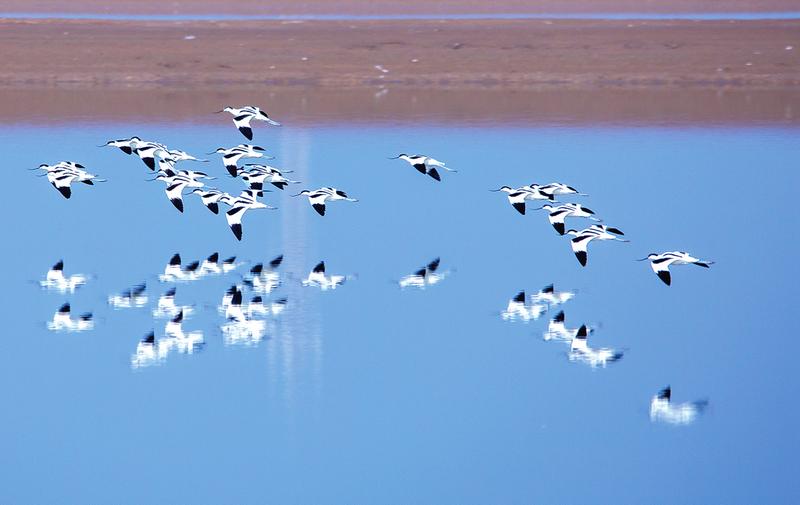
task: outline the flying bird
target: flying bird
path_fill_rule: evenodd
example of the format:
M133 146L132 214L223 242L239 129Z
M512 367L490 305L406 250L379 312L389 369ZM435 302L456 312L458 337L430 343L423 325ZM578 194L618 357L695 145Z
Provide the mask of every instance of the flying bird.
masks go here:
M66 276L63 271L64 267L64 260L60 260L50 268L46 274L45 280L40 281L40 287L47 289L53 289L62 292L73 292L88 281L88 276L81 274L77 274Z
M544 304L530 303L524 290L521 291L509 301L506 309L500 315L503 320L513 321L518 319L525 322L538 320L549 308Z
M440 263L440 258L437 257L426 265L425 267L419 269L412 274L405 276L398 281L399 286L402 288L406 288L410 287L423 289L427 286L433 285L439 282L445 278L446 274L442 273L437 273Z
M539 208L548 211L548 219L550 223L560 235L565 235L565 219L571 217L588 218L599 222L599 219L595 218L593 211L579 204L569 203L557 206L553 206L548 203Z
M701 260L692 256L688 253L680 251L672 251L674 252L656 253L651 253L645 258L640 259L636 261L644 261L649 260L652 269L663 282L667 285L671 285L671 275L669 269L670 265L680 265L693 264L701 267L708 268L714 263L713 261Z
M304 190L297 194L291 196L307 196L311 205L319 215L324 216L326 209L326 202L343 200L353 202L357 202L358 200L354 198L350 198L345 192L331 187L323 187L316 190Z
M249 140L253 140L253 135L251 125L252 120L263 121L274 126L282 126L279 122L272 120L265 111L256 106L245 106L238 108L227 106L222 110L217 113L227 112L233 115L233 120L234 124L243 135Z
M316 265L308 275L306 279L302 281L302 285L308 287L308 286L321 288L321 291L332 290L341 285L347 280L347 277L343 275L326 275L325 263L322 261Z
M263 196L262 191L249 190L245 190L236 198L230 203L231 207L226 213L226 219L230 228L237 240L241 241L242 237L242 218L246 211L253 209L277 209L257 200L257 196Z
M509 202L516 211L525 216L526 210L526 206L525 202L528 200L552 200L554 199L553 195L543 193L539 189L528 186L524 186L517 188L512 188L506 185L505 185L495 190L489 190L495 192L503 192L507 194Z
M628 240L619 238L617 235L624 235L619 229L605 226L592 225L594 226L578 231L572 229L567 231L566 234L572 235L571 244L572 249L581 266L585 266L587 262L588 245L592 240L629 242Z
M428 175L437 181L441 181L441 177L437 169L440 168L452 172L456 172L457 170L447 167L445 163L430 157L423 155L417 155L399 154L399 155L389 159L401 159L409 163L413 167L421 173Z
M593 368L600 366L605 368L607 364L619 361L623 356L623 352L608 348L592 348L587 345L588 328L583 324L578 330L571 342L570 351L568 355L570 361L586 363Z
M238 161L243 158L261 158L272 159L274 158L265 154L265 149L261 147L247 144L242 144L229 148L224 148L220 147L211 154L223 154L223 162L226 169L232 177L236 177L238 173Z
M650 412L650 419L654 422L663 422L676 425L687 425L692 423L701 415L708 405L708 401L704 400L674 404L671 401L671 386L666 386L651 399Z
M71 318L71 305L65 302L54 315L52 320L47 324L48 328L52 331L79 332L93 329L94 325L93 317L91 312L85 313L81 315L76 319Z

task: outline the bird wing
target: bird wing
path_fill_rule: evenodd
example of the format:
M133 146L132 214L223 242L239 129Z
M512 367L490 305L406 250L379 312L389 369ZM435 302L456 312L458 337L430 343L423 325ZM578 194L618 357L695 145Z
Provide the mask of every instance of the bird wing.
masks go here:
M181 212L183 212L183 205L182 194L183 190L187 187L187 182L183 181L173 181L166 189L166 194L169 199L177 209Z
M242 218L247 209L247 206L235 206L226 212L226 219L228 224L235 236L236 236L237 240L241 240L242 234Z
M233 120L234 124L245 137L249 140L253 139L252 129L251 128L250 123L253 118L253 113L245 113L234 117Z

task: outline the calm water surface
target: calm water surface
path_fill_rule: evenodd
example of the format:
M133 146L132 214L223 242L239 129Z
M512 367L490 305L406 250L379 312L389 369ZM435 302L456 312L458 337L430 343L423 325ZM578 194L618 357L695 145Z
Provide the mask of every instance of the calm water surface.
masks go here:
M800 498L794 479L798 424L795 322L798 160L797 131L770 128L554 127L475 128L383 126L256 129L256 139L304 184L266 196L279 210L247 213L244 242L237 244L223 220L187 196L185 215L176 212L140 160L97 144L135 134L198 154L243 141L226 119L218 124L75 124L68 127L3 126L0 135L6 178L2 217L6 238L0 251L5 287L0 375L4 413L0 422L0 500L4 503L266 503L560 503L791 502ZM151 330L161 337L165 321L152 318L153 301L172 285L156 278L176 251L187 263L215 252L249 262L234 273L177 285L177 302L196 306L183 329L202 332L205 345L191 354L172 353L159 367L130 368L138 341ZM632 243L593 243L584 269L540 213L517 214L493 187L558 180L592 195L578 199L625 233ZM264 339L252 345L225 345L216 308L225 290L258 261L267 261L284 253L283 283L270 298L288 297L286 311L272 322ZM578 294L563 306L569 326L593 325L590 345L624 350L623 360L597 369L568 361L566 345L541 339L552 311L529 323L502 321L500 314L520 289L532 293L549 283ZM75 189L69 202L27 168L64 159L78 161L110 182ZM710 399L709 408L694 425L678 427L649 422L650 396L669 383L676 401ZM673 287L664 287L639 257L677 248L717 262L709 271L688 266L673 268ZM89 283L71 295L42 291L36 282L61 257L67 273L92 273ZM324 219L290 191L324 185L341 187L361 202L331 204ZM387 156L416 151L431 154L459 170L437 183ZM94 311L95 329L79 333L51 333L45 324L66 300L76 313ZM444 280L423 290L400 289L395 282L439 256ZM300 283L320 259L331 273L351 276L343 286L323 292ZM148 306L114 311L106 298L146 280ZM240 181L227 180L218 157L197 166L219 176L218 186L233 191Z

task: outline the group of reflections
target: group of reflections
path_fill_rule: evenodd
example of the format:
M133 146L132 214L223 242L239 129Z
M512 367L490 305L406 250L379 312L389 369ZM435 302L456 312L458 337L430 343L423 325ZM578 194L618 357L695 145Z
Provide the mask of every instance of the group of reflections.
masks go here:
M626 243L631 241L623 238L624 233L618 228L602 224L603 220L596 217L594 211L579 203L556 203L556 197L566 195L589 196L564 183L556 182L544 185L532 184L515 188L503 186L493 191L506 193L511 206L522 215L526 214L527 201L549 201L535 210L546 210L550 223L560 236L567 235L571 237L570 242L571 248L580 265L586 267L588 260L588 246L593 241L613 241ZM682 251L661 253L651 253L646 257L636 261L649 261L652 269L666 286L671 284L670 265L692 264L709 269L712 261L702 260ZM566 218L581 218L591 220L601 224L593 224L580 230L566 228Z

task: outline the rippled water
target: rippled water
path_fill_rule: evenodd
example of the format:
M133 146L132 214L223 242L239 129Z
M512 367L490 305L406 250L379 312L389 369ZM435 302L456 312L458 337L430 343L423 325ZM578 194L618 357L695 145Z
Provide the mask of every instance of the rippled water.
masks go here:
M7 238L0 253L6 290L0 314L4 322L0 368L3 401L0 502L9 503L80 502L524 503L760 502L798 499L793 475L798 415L793 308L798 302L794 263L798 148L796 130L763 128L533 127L394 127L390 125L256 129L256 138L304 188L333 185L360 199L359 203L335 202L323 219L306 202L276 190L266 198L280 210L247 213L244 242L237 243L223 221L187 196L185 215L177 213L141 161L97 144L135 134L198 154L243 140L226 119L217 124L75 124L68 127L2 127L0 139L6 174L2 219ZM632 243L593 243L584 269L540 213L517 214L495 187L557 181L570 183L591 196L574 198L623 231ZM264 300L287 299L283 314L267 317L262 340L230 342L217 308L226 290L256 264L282 255L281 285ZM132 367L138 344L149 331L164 339L166 319L153 319L154 302L174 284L177 304L193 305L182 330L201 334L202 344L173 348L154 366ZM543 340L550 318L563 309L568 327L590 326L589 345L623 351L622 360L593 368L570 358L568 343ZM63 159L78 161L110 182L75 188L69 201L26 168ZM216 252L244 263L233 272L177 283L159 281L170 258L179 252L184 266ZM650 421L650 398L669 383L675 402L708 399L708 408L688 427ZM532 295L549 283L576 296L530 321L502 316L520 289ZM711 270L676 266L669 289L636 257L676 248L716 261ZM437 183L388 156L419 150L458 168ZM72 294L41 290L37 283L59 258L67 274L84 273L90 278ZM64 302L71 302L73 316L92 311L94 328L79 332L52 332L46 325ZM113 309L107 298L145 281L147 301L139 307ZM326 291L302 282L319 261L347 282ZM438 282L401 289L397 282L439 257ZM235 190L216 155L198 167L219 176L218 186Z

